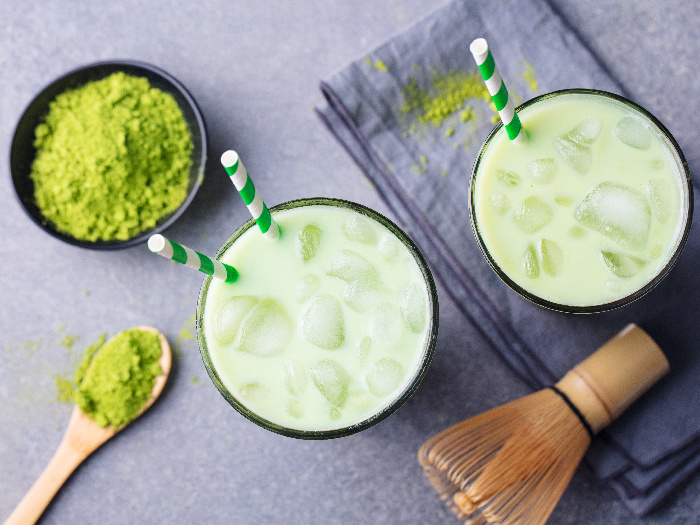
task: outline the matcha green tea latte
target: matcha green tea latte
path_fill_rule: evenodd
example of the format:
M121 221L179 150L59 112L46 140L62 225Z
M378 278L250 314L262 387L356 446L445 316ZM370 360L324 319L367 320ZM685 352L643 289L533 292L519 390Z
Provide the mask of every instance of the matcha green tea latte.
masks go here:
M187 197L193 145L189 128L181 110L172 95L152 86L146 78L116 72L104 78L61 93L50 103L48 114L36 128L34 145L36 152L30 175L34 185L34 199L42 217L62 233L80 241L126 241L155 226L160 219L176 211Z
M331 199L306 199L275 206L270 211L280 231L279 239L267 239L251 219L220 248L216 259L237 269L240 277L231 284L208 276L198 298L197 329L202 356L210 377L226 400L243 415L266 429L293 437L311 439L334 438L358 432L380 421L397 409L415 391L431 360L437 332L437 296L431 274L420 252L403 232L380 214L357 204Z
M528 139L516 145L498 125L488 138L475 163L472 176L470 207L473 230L484 256L503 281L520 294L542 306L568 312L597 312L624 305L644 295L668 273L678 257L689 232L692 213L692 183L681 151L670 133L647 111L622 97L601 91L577 89L556 92L538 97L522 105L517 111Z

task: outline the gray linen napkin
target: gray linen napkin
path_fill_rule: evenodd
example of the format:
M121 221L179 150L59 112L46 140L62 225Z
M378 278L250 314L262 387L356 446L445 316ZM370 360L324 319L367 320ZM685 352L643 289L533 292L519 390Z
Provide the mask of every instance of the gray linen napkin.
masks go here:
M674 270L657 288L636 303L608 313L581 316L551 312L524 300L504 285L481 257L470 227L467 204L470 172L476 154L493 125L491 109L484 100L466 100L475 112L468 121L461 111L435 120L434 124L418 122L406 106L410 93L456 71L476 71L468 46L475 37L486 37L512 96L524 100L552 90L576 87L599 89L626 94L545 2L533 0L485 2L459 0L449 3L320 84L326 101L317 107L317 113L359 166L426 256L435 275L466 317L524 381L535 390L551 384L631 321L647 330L667 354L672 371L595 440L584 461L599 479L609 482L636 515L646 514L700 466L700 398L697 394L697 379L700 375L700 353L696 351L700 325L695 321L700 307L700 276L692 264L700 255L697 218L687 245Z

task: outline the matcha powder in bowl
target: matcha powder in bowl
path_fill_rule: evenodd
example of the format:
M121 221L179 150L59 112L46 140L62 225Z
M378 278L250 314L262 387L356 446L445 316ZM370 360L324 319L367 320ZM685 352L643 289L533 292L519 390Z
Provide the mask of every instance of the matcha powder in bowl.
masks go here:
M114 248L135 244L170 224L184 209L200 185L204 167L205 135L203 121L194 101L179 83L165 73L145 64L115 62L98 64L78 70L55 82L33 101L18 125L12 147L11 162L15 187L21 202L35 222L54 235L74 244L94 248Z

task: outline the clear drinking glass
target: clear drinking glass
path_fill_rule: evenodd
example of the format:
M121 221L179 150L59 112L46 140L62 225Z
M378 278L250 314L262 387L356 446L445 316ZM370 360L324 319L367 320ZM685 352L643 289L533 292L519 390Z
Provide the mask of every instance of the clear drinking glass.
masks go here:
M291 201L269 208L273 216L283 211L306 206L324 206L349 209L377 222L383 226L408 250L420 271L427 294L427 308L428 312L427 333L418 360L418 366L410 372L411 378L400 391L395 392L392 398L367 418L347 426L317 430L290 428L271 421L258 414L241 401L236 393L227 388L213 361L204 328L204 320L208 307L207 302L209 290L212 283L212 277L207 277L204 281L199 294L196 322L196 327L201 357L212 381L221 394L234 409L251 421L267 430L291 437L305 439L325 439L346 436L359 432L372 426L386 418L401 406L417 388L426 373L432 358L436 341L438 328L438 300L436 288L429 268L421 253L408 236L390 220L370 208L352 202L327 198L311 198ZM244 224L221 246L216 255L217 260L248 230L256 227L256 223L251 219ZM283 235L292 235L283 230ZM338 350L325 351L329 354ZM235 287L236 282L229 285Z
M503 258L499 261L493 254L495 243L484 238L485 226L480 223L478 206L485 207L483 196L479 194L480 178L485 178L489 169L493 177L493 168L485 168L484 158L493 144L507 136L501 123L496 125L484 143L474 163L470 185L470 198L469 205L471 225L478 245L487 262L503 282L523 297L543 307L569 313L590 313L606 311L631 303L649 292L668 274L677 260L687 239L692 221L693 203L693 188L690 174L683 154L675 139L659 120L645 109L623 97L603 91L587 89L568 89L541 95L526 102L516 109L527 132L528 129L528 112L544 104L565 99L594 99L606 102L629 113L632 118L644 123L645 127L658 138L669 153L679 190L679 221L673 238L657 270L637 287L611 300L577 304L573 301L557 299L556 290L545 297L512 267L507 271L502 267L506 264ZM537 193L538 185L522 173L527 173L526 150L520 149L520 145L513 144L505 155L500 155L500 159L523 156L523 166L519 180L504 172L505 183L530 185L533 195ZM628 269L615 267L624 263L641 266L649 262L629 250L620 249L620 255L604 252L608 266L623 276ZM552 221L567 220L566 213L572 217L579 212L575 202L569 203L562 197L561 206L555 202L547 207L554 211ZM541 273L542 261L532 263L533 259L541 256L541 251L533 250L531 255L521 262L522 273L526 273L534 268L527 264L539 264L537 271ZM522 208L511 206L501 214L512 218ZM582 236L597 234L582 227L574 231ZM559 290L578 284L562 281ZM506 206L499 195L492 198L499 205ZM544 228L537 234L543 238L548 234ZM610 170L621 169L618 165L605 166ZM576 253L564 253L563 257L577 257ZM577 175L571 177L572 184L578 183ZM614 242L608 242L604 245L616 246ZM604 140L613 140L608 136ZM559 172L556 177L563 177ZM624 283L624 279L617 280Z

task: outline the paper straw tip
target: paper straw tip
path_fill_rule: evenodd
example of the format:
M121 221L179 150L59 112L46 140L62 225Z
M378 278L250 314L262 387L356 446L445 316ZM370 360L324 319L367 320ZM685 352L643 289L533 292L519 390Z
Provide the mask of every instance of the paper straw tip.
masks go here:
M470 45L470 50L473 55L478 56L486 54L488 51L488 45L487 41L483 38L476 38Z
M227 150L222 154L221 158L221 162L224 167L227 168L234 166L239 159L239 155L235 151L231 150Z
M148 247L152 252L157 253L163 249L165 245L165 239L162 235L158 234L154 234L149 238L148 243Z

